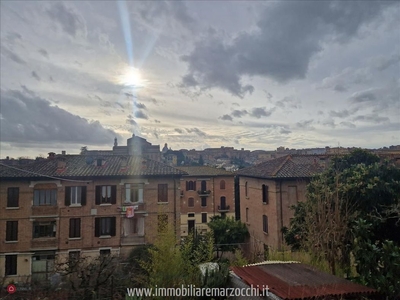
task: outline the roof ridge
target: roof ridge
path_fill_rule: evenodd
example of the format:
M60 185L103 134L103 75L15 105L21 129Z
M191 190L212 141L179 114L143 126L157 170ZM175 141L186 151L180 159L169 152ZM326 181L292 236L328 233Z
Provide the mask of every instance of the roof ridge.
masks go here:
M288 154L281 164L272 172L272 176L276 176L276 175L280 169L284 166L289 159L291 159L291 155L289 154Z

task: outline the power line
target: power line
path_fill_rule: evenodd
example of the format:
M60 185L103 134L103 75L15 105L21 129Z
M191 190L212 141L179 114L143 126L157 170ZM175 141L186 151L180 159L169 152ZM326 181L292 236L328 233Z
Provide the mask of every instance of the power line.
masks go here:
M26 170L22 169L7 165L8 164L0 163L0 165L5 167L17 170L23 172L33 174L39 176L53 179L57 180L61 180L71 182L81 182L86 183L90 181L88 180L84 181L80 180L75 180L63 178L46 175L45 175L31 171Z

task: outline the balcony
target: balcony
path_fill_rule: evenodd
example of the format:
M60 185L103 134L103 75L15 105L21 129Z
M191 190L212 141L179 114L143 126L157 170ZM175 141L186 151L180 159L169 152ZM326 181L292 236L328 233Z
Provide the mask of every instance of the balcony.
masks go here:
M228 212L230 210L230 206L228 205L224 205L222 206L218 206L218 212Z
M210 196L211 192L211 190L198 190L197 192L200 197L206 197Z
M121 214L126 214L126 208L132 206L134 207L134 213L146 213L146 203L140 202L133 203L129 202L124 202L121 208L119 208L121 212Z
M51 238L36 238L31 240L31 249L38 249L57 248L58 245L57 240L54 236L54 238L49 237Z
M145 236L144 235L138 236L140 235L131 235L133 236L129 236L121 237L121 245L142 245L146 244L145 240Z
M49 215L53 216L58 215L59 211L59 210L58 206L48 205L44 205L42 206L32 206L32 216L40 216Z

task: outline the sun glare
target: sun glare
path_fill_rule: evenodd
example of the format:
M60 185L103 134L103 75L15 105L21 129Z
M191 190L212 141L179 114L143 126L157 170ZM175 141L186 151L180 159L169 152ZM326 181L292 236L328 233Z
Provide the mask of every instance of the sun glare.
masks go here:
M135 87L142 87L145 85L145 81L142 77L139 69L132 67L127 67L124 71L119 77L119 83L126 86Z

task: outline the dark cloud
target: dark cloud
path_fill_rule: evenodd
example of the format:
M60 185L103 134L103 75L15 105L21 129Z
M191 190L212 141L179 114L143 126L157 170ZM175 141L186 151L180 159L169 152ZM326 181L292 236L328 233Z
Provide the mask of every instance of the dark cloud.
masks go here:
M323 121L322 124L322 125L327 126L333 128L337 127L336 126L336 125L333 119L327 119Z
M162 122L156 119L153 121L156 123L160 123Z
M341 122L340 125L350 128L356 128L356 125L350 122Z
M7 57L13 61L17 63L22 65L26 65L26 61L24 60L20 57L13 51L9 50L9 49L2 45L1 48L1 54Z
M338 111L333 111L333 110L329 112L329 115L332 117L343 118L350 117L348 116L352 115L357 112L358 109L353 109L349 110L345 109L344 110Z
M54 2L47 11L48 14L53 21L57 22L66 33L73 37L80 35L86 36L86 31L87 33L85 21L82 16L79 15L75 10L70 7L67 7L64 3L60 2Z
M50 101L28 93L15 90L1 90L2 108L2 116L0 129L2 141L14 143L57 142L68 144L75 143L79 144L82 143L97 145L108 143L116 137L122 137L113 131L105 128L97 121L89 122L88 120L72 114L56 106L51 106Z
M283 128L281 128L280 131L281 134L289 134L292 132L290 130Z
M241 118L241 117L246 115L248 114L247 110L233 110L231 114L234 117Z
M275 105L281 108L294 108L296 109L301 108L301 102L298 100L291 97L284 97L283 99L275 102Z
M39 81L41 81L41 79L39 75L34 71L31 72L32 77Z
M202 137L206 137L207 135L206 133L197 128L186 128L186 131L189 133L194 133L199 136Z
M49 58L48 52L44 49L42 48L38 50L39 53L46 58Z
M17 40L22 40L22 36L19 33L15 32L9 32L7 35L7 39L10 43L14 43Z
M240 104L235 102L231 104L233 105L231 106L235 106L240 107Z
M369 89L371 90L362 91L354 93L351 97L351 101L354 103L368 102L375 101L376 99L376 89Z
M198 84L198 83L194 78L192 74L188 74L182 77L182 86L191 87L197 86Z
M306 120L299 122L296 123L296 124L298 128L307 129L312 129L314 128L310 125L312 124L314 120L312 119L310 120Z
M184 133L183 132L183 130L178 128L175 128L174 131L180 134Z
M137 102L134 103L137 108L146 110L147 109L145 105L146 104L140 103L135 103Z
M135 114L134 114L136 118L143 119L148 119L148 117L143 111L139 110L135 111Z
M334 91L341 92L346 92L348 90L347 87L343 86L345 85L340 84L336 84L333 88Z
M373 123L377 124L384 123L390 123L390 119L387 117L383 117L376 115L370 114L372 115L361 115L354 118L353 121L361 121Z
M233 121L233 119L230 115L226 114L218 118L225 121Z
M28 89L25 85L21 85L21 86L23 93L27 94L33 97L34 95L35 97L35 94L32 90Z
M323 49L323 44L335 42L344 43L357 36L360 27L376 19L386 7L395 4L395 1L275 1L270 3L261 14L255 30L239 34L235 39L228 41L214 33L209 33L208 37L196 43L192 52L181 59L188 64L188 72L186 76L191 76L200 88L212 88L217 87L227 91L234 95L242 98L247 93L251 93L255 88L250 85L244 85L241 81L243 75L269 77L279 82L287 82L291 80L305 78L312 57Z
M372 62L375 68L380 71L383 71L394 65L398 64L400 61L400 55L399 53L395 53L388 57L386 56L382 56L374 59L373 62Z
M128 115L128 118L126 119L126 123L132 125L137 125L137 124L133 119L132 115Z
M267 117L271 115L274 110L275 109L268 110L267 111L265 107L260 107L256 108L253 108L250 114L252 116L259 119L259 118L263 117Z

